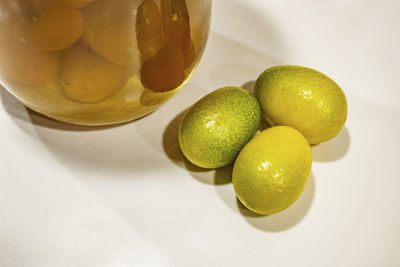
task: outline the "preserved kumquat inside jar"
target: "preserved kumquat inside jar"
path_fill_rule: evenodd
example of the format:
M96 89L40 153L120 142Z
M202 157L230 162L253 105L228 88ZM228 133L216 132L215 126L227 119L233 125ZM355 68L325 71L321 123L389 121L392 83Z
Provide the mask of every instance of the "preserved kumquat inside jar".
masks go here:
M28 107L51 118L76 124L91 125L103 125L129 121L143 116L153 111L175 94L189 78L200 59L207 41L210 22L211 0L1 0L0 5L0 83Z

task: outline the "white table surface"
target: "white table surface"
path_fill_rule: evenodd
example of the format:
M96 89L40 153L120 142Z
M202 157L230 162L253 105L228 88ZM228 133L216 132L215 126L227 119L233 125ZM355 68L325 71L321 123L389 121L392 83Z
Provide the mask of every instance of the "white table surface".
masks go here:
M68 125L50 120L28 111L5 91L1 89L0 110L0 266L52 267L57 266L320 266L400 266L400 171L400 74L400 1L330 0L264 0L215 0L213 4L213 21L209 42L201 64L185 88L156 112L138 121L117 127L89 128ZM334 78L346 93L349 107L348 120L343 132L332 141L313 147L313 165L311 177L303 195L294 205L282 213L265 217L254 215L236 202L227 167L217 171L204 171L185 164L177 146L176 131L182 111L208 92L225 85L250 86L261 71L276 64L296 64L315 68Z

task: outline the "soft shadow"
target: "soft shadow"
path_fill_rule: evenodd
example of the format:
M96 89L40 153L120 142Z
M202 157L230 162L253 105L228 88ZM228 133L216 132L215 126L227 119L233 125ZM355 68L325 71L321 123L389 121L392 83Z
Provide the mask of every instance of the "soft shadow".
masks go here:
M311 174L307 185L303 193L300 197L292 206L285 210L279 213L267 216L261 216L250 211L241 204L240 201L237 201L239 211L244 217L249 224L258 229L263 231L274 232L284 231L290 229L296 225L305 217L309 210L312 204L315 193L315 179L313 174Z
M77 125L69 123L58 121L43 115L26 107L16 98L5 89L0 86L0 92L3 105L7 113L15 119L22 121L26 123L31 123L38 126L55 129L67 131L93 131L117 127L124 125L125 123L116 124L104 126L89 126Z
M162 160L163 154L155 154L151 152L141 140L134 128L135 123L127 123L122 127L118 127L123 124L118 125L99 127L89 127L74 125L53 120L48 118L28 109L18 100L4 89L0 90L3 105L6 111L20 129L43 144L45 148L51 152L57 160L67 167L68 170L88 171L90 174L108 172L113 174L112 176L125 172L149 170L154 169L153 161L157 160Z
M4 108L7 113L15 120L17 120L30 123L30 119L28 114L29 110L17 99L11 94L2 86L0 84L0 97Z
M176 114L185 115L181 113L203 96L209 92L202 87L201 87L189 82L190 83L185 84L181 90L158 109L148 117L134 122L135 130L149 145L165 156L164 141L166 131L172 119L179 115ZM180 120L176 123L178 128ZM170 152L174 153L176 152L172 151Z
M241 88L248 90L251 93L253 93L254 88L256 81L254 80L252 80L247 82L243 84L242 84Z
M199 182L203 184L218 186L222 186L231 183L232 179L232 174L233 164L230 164L226 166L220 168L214 169L204 169L197 167L190 163L191 162L186 161L185 164L189 163L189 165L185 165L191 176L197 180ZM191 167L195 167L194 169Z
M178 132L179 126L181 121L189 109L185 109L185 110L181 112L176 116L170 122L165 129L163 135L163 147L164 151L170 160L179 166L187 169L190 171L201 172L205 170L195 166L188 161L183 154L179 146L178 136Z
M163 146L165 153L168 157L170 159L175 163L180 166L185 166L185 157L182 152L179 146L178 135L179 123L180 125L181 121L189 109L187 108L176 116L171 121L167 126L164 131L163 138Z
M259 130L258 133L263 131L271 127L266 121L266 120L262 118L259 126Z
M303 193L297 201L289 208L279 213L268 216L264 216L256 214L244 207L236 197L233 188L225 186L216 188L218 194L225 204L234 211L242 215L250 225L260 230L268 232L276 232L288 230L298 224L307 214L312 204L315 193L315 178L313 174L311 174L308 182Z
M344 157L347 153L350 147L351 141L350 134L346 126L344 127L340 134L333 139L323 143L316 145L312 147L313 161L324 162L336 161Z
M171 161L172 161L177 165L188 170L192 175L201 182L209 184L213 184L206 173L213 171L211 170L204 169L196 166L186 159L181 150L179 145L178 136L178 131L180 123L183 118L189 109L187 108L176 116L166 127L163 136L163 148L165 153Z
M232 172L234 163L232 163L228 165L220 168L218 169L216 169L214 176L214 184L217 185L223 185L228 184L232 182Z

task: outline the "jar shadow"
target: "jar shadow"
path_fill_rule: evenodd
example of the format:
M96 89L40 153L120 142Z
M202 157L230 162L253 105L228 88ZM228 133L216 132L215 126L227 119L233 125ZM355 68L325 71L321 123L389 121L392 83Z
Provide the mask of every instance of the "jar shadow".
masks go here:
M67 123L55 120L37 112L23 105L19 100L0 85L0 94L2 101L4 107L7 113L11 115L14 119L22 121L25 123L31 123L34 125L54 129L66 131L94 131L112 128L119 127L127 123L122 123L104 126L86 126Z
M150 170L154 167L152 163L155 160L160 160L162 164L167 164L160 153L138 153L138 151L148 151L147 143L138 141L132 142L132 140L140 140L141 136L135 130L134 125L147 121L139 119L136 123L128 123L106 126L92 127L75 125L61 122L48 118L25 107L21 102L3 88L0 91L1 100L4 108L18 127L24 132L30 136L38 140L43 146L43 148L51 152L54 157L71 171L83 172L103 174L109 172L107 176L114 177L126 172Z

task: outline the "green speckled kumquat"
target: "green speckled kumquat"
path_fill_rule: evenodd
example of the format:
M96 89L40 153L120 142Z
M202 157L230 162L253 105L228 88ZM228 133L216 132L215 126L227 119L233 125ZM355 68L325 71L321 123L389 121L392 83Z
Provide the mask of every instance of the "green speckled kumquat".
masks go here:
M180 147L183 153L188 160L199 167L206 168L218 168L232 163L236 158L240 151L253 137L258 129L261 118L261 111L258 102L254 96L244 89L236 87L223 87L207 95L194 104L190 109L181 122L178 135Z

